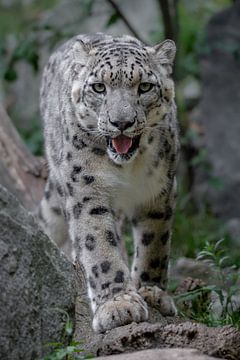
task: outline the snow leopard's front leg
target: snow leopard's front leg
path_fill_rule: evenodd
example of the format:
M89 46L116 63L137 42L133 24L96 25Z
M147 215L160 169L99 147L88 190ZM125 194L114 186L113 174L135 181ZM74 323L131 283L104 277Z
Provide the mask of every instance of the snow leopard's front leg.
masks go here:
M172 221L175 202L175 190L173 187L168 194L157 198L154 204L151 203L151 209L147 206L138 210L133 219L133 230L135 245L135 251L132 269L132 278L141 295L149 305L158 308L163 315L176 315L177 311L172 299L165 291L167 286L168 274L168 267L169 259Z
M133 321L138 322L146 320L148 315L146 304L138 293L131 280L129 270L121 255L119 243L115 229L114 216L108 199L105 194L107 189L102 189L100 184L98 184L98 175L84 175L80 176L82 185L71 183L69 195L66 200L66 208L69 225L69 229L75 250L76 257L78 258L85 268L88 285L88 291L94 316L93 321L93 327L96 332L103 332L112 328L130 323Z

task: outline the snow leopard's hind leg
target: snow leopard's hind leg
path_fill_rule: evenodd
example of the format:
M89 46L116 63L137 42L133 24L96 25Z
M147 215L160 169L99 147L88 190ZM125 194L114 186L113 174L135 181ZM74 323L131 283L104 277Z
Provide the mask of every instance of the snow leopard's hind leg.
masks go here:
M72 253L72 249L71 242L69 238L68 230L68 226L66 220L66 214L63 213L62 206L62 200L64 197L64 191L58 182L54 180L54 176L49 176L45 187L44 196L42 200L35 213L41 226L44 231L56 244L67 256L70 260L74 260L74 254Z

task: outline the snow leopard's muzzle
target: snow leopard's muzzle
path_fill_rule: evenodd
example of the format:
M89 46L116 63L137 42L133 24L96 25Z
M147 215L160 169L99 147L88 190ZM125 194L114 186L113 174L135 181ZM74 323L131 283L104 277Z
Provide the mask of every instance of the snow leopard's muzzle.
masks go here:
M119 164L125 163L133 160L136 156L138 152L141 135L145 126L145 121L146 121L144 113L139 108L136 104L131 104L129 100L117 98L113 104L112 101L108 102L108 108L105 113L105 116L100 117L99 126L99 130L105 134L107 140L108 152L109 157L115 162Z

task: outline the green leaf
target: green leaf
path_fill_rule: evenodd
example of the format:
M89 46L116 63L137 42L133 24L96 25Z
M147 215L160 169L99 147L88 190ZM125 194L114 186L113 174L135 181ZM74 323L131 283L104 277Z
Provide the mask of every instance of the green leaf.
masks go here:
M190 162L191 165L194 166L198 166L206 162L207 156L207 150L205 149L200 149L197 155L193 157L191 161Z
M111 26L117 22L120 18L119 14L116 12L114 12L107 21L105 25L106 29L107 28Z
M215 247L214 245L215 250L218 250L222 245L225 240L223 237L221 240L220 238L220 240L216 242Z
M222 190L224 186L223 180L218 177L211 176L210 178L209 176L208 183L211 187L212 187L217 190Z
M222 267L223 267L223 264L227 261L229 261L230 257L229 256L226 256L222 257L219 261L219 266Z
M73 331L73 325L70 319L68 318L65 325L65 331L68 336L71 336Z
M33 70L36 72L39 70L39 56L37 52L36 51L32 51L32 52L28 54L27 60L30 65L32 65Z
M90 16L93 8L94 2L94 0L82 0L81 4L82 10L86 16Z
M16 71L13 67L9 67L6 71L4 75L4 79L7 81L12 82L16 80L18 76Z
M79 346L83 344L85 342L81 341L71 341L70 344L70 346Z
M198 295L204 292L211 292L209 291L215 290L215 286L205 286L198 289L192 291L186 292L182 294L176 295L174 297L175 300L181 301L192 300L196 299Z
M220 302L223 307L224 305L224 294L222 289L216 288L214 290L217 294L219 297Z
M214 258L214 254L212 252L205 250L204 250L200 252L197 257L197 260L203 259L208 257L213 258Z

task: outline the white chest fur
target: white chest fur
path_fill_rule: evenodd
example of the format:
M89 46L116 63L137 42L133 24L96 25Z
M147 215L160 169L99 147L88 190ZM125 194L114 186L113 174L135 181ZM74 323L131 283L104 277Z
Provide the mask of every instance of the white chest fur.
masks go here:
M157 168L151 166L152 160L148 153L143 156L139 157L132 162L123 166L119 169L111 169L110 173L104 175L105 180L109 185L109 189L113 203L114 208L122 210L126 215L131 216L133 213L135 208L139 206L150 206L154 198L159 195L161 190L166 187L167 181L165 166L165 163L160 164Z

